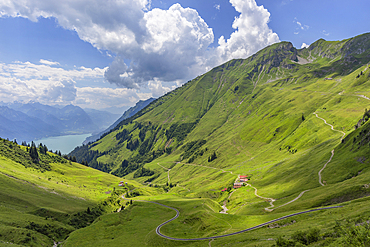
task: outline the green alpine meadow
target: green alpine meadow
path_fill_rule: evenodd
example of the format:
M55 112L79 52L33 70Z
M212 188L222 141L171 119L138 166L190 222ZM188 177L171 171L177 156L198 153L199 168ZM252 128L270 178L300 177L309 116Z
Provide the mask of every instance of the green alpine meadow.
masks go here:
M0 246L224 246L370 246L370 91L370 32L342 41L317 40L307 48L297 49L289 41L272 44L246 59L232 60L197 77L154 101L133 116L122 121L98 140L75 148L69 155L64 157L49 151L42 145L21 145L4 139L0 139Z

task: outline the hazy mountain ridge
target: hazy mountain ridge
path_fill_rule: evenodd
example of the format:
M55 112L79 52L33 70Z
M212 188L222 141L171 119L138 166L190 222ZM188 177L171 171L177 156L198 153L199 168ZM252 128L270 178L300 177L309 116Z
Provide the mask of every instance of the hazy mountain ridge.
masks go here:
M104 129L108 127L109 126L120 117L120 114L114 114L107 111L103 111L94 109L87 109L89 108L83 110L88 114L91 119L99 128Z
M0 106L1 127L1 131L0 136L4 138L8 138L12 140L16 138L18 141L29 140L33 140L33 139L47 136L56 135L60 133L58 129L52 125L44 122L38 118L33 117L19 111L16 111L10 108L5 106Z
M1 122L1 126L2 130L1 135L4 138L23 140L29 141L46 137L70 134L83 134L96 132L105 126L98 126L105 122L106 125L108 120L113 122L116 117L115 115L107 112L96 111L91 113L91 117L80 107L71 105L63 106L50 106L41 104L37 102L23 103L16 102L7 104L3 103L1 115L5 120ZM103 121L98 119L102 118L106 119ZM92 122L93 117L96 123Z

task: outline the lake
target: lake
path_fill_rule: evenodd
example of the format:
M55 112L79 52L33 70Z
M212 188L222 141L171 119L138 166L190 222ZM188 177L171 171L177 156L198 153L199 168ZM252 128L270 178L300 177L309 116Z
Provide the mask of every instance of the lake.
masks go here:
M54 153L56 149L57 150L60 150L62 154L67 154L71 152L76 146L81 146L83 141L88 137L92 135L90 134L83 134L79 135L68 135L53 137L43 138L45 139L33 140L37 147L41 142L44 145L46 145L48 149L53 151Z

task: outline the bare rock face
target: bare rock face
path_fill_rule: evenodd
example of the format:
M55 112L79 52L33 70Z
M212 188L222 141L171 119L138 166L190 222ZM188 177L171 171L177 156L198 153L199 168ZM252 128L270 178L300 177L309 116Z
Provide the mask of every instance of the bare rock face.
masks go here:
M283 43L276 44L271 46L269 51L264 53L263 55L257 58L258 54L251 57L251 61L257 60L257 65L254 67L253 72L261 72L263 68L268 75L270 73L271 69L280 67L281 66L287 69L292 69L295 65L289 63L292 61L298 62L298 54L297 50L292 43L288 42L281 42Z

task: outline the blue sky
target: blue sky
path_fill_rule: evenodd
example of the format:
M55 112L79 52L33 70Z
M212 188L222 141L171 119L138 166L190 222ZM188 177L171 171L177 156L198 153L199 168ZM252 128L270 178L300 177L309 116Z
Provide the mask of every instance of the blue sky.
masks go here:
M160 96L189 80L228 60L235 58L246 58L266 46L281 41L291 41L296 48L308 45L321 38L328 40L343 40L370 31L368 12L370 2L366 0L345 1L341 0L203 0L138 0L106 1L103 6L100 0L76 0L72 1L26 0L21 2L12 0L0 3L0 97L2 101L38 101L45 104L74 104L83 107L99 109L112 107L127 108L141 99Z

